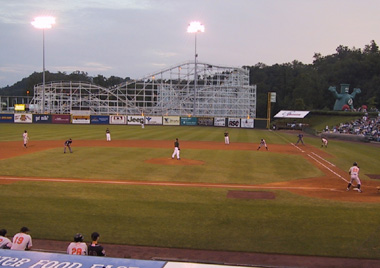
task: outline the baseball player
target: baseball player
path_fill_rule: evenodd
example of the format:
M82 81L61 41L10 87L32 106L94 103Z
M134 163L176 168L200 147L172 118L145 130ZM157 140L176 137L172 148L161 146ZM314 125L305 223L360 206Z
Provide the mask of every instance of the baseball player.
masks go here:
M229 134L226 130L224 133L225 144L228 145L229 143Z
M100 245L98 244L99 236L100 236L99 233L95 232L94 232L91 234L92 242L88 247L88 255L95 256L105 256L105 252L104 248Z
M352 167L349 170L350 178L350 182L349 182L347 187L347 191L349 191L351 186L354 181L356 182L357 186L356 190L360 193L362 192L361 187L361 182L359 178L359 172L360 168L358 166L357 162L354 162Z
M64 153L66 153L66 148L68 148L71 154L72 152L71 146L72 142L72 139L71 138L67 140L64 142Z
M6 237L7 230L5 229L1 229L0 232L0 249L10 249L12 245L12 243L9 238Z
M326 138L322 137L321 140L322 141L321 148L323 147L327 148L328 142L328 140Z
M32 239L30 235L27 233L30 231L27 227L23 227L19 230L21 231L15 235L14 234L13 240L12 247L11 245L11 250L30 250L32 246Z
M303 141L303 134L301 133L298 134L298 139L296 143L297 146L300 141L303 145L305 145Z
M111 141L111 136L110 131L107 127L106 132L106 141Z
M29 139L28 134L26 129L23 134L23 142L24 148L27 148L27 144Z
M83 242L83 235L79 233L77 233L74 237L74 242L71 242L68 247L67 250L67 254L74 255L87 255L87 251L88 247L87 247L86 243Z
M178 138L177 137L174 143L174 151L172 155L172 159L174 159L175 156L177 156L177 160L180 160L180 150Z
M257 150L261 150L259 149L263 146L265 146L266 150L268 150L268 149L265 139L261 139L259 146L257 149Z

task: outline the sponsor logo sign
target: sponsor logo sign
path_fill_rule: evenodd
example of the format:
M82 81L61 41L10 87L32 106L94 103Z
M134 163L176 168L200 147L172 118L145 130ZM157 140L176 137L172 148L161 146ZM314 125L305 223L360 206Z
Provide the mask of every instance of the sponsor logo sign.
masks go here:
M213 126L214 124L214 119L211 117L198 117L198 125L203 126Z
M7 266L21 268L106 268L163 268L166 263L165 261L159 261L141 260L121 258L102 257L75 255L48 253L29 251L21 251L0 249L0 266Z
M180 117L178 116L164 116L163 119L163 125L180 125Z
M181 117L181 123L179 124L183 125L196 126L198 121L196 117Z
M54 114L56 115L52 115L52 123L59 124L70 124L71 122L71 116L69 115L62 115Z
M254 128L254 119L241 118L243 119L239 120L241 121L241 128Z
M310 112L308 111L297 111L281 110L281 111L277 113L274 117L275 118L303 118Z
M109 124L109 116L102 116L98 115L94 115L90 117L91 124Z
M150 125L161 125L163 124L163 120L162 116L146 116L145 119L145 124Z
M128 116L128 123L126 124L131 125L142 125L140 124L144 123L144 116Z
M121 115L111 115L109 116L110 120L109 118L110 121L110 124L127 124L127 116Z
M14 114L14 122L17 123L32 123L32 114Z
M88 115L72 115L72 123L75 124L90 124L90 116Z
M34 114L33 117L33 122L36 123L51 123L52 121L52 117L51 115L41 114Z
M226 125L226 118L222 117L215 117L214 120L214 126L220 126L225 127Z
M13 123L14 121L14 114L0 114L0 122L5 123Z
M240 126L240 118L228 118L228 127L235 128L239 128Z

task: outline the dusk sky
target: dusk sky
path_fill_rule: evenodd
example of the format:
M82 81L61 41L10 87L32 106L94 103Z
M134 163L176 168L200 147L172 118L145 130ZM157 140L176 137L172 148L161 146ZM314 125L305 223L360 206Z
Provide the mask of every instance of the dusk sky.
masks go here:
M380 0L374 0L130 0L0 0L0 87L11 85L35 72L42 72L42 30L34 28L31 23L36 16L47 15L56 17L56 23L52 29L45 30L45 57L46 70L53 72L66 72L81 71L86 72L91 76L99 75L139 78L171 66L194 60L194 34L187 33L187 27L191 21L200 21L205 27L205 33L197 33L197 49L199 62L235 67L246 65L254 65L260 62L269 65L286 63L297 60L306 64L312 63L314 54L319 52L323 56L333 54L339 45L362 48L373 40L380 46Z

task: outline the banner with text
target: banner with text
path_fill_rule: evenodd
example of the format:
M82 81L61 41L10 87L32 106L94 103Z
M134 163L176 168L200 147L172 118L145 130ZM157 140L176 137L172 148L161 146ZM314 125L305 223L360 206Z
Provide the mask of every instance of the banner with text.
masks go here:
M214 126L216 126L225 127L226 125L226 118L222 117L215 117L214 120Z
M240 126L240 118L228 118L228 127L235 128L239 128Z
M32 114L14 114L14 122L17 123L32 123Z
M195 126L196 126L198 121L196 117L181 117L180 121L181 120L180 124L182 125Z
M3 123L14 123L14 114L0 114L0 122Z
M163 125L180 125L180 117L178 116L164 116L163 119Z
M144 123L144 116L128 116L128 125L142 125L140 124Z
M31 251L26 251L8 250L0 249L0 267L34 268L105 268L103 267L112 268L163 268L166 262L162 261L139 260L133 259L90 256L74 255L50 253L46 253Z
M90 115L72 115L72 123L75 124L90 124Z
M63 115L55 114L53 115L52 116L52 123L59 124L70 124L71 122L71 116L69 115Z
M150 125L161 125L163 124L163 120L162 116L146 116L145 119L145 124Z
M120 124L118 125L125 124L123 125L127 124L127 116L121 115L110 115L110 124Z
M92 115L90 118L91 124L109 124L109 116L96 115Z
M33 122L36 123L52 123L52 117L51 115L43 114L33 114Z
M254 119L249 118L251 119L245 118L247 119L241 119L241 128L254 128Z

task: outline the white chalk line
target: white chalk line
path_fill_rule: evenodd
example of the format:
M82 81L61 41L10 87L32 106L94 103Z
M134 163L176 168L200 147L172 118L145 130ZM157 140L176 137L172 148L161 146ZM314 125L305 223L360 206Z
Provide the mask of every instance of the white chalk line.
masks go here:
M315 158L309 154L307 154L308 156L318 163L324 167L332 173L347 183L349 182L340 175L325 165L321 162L319 161Z
M313 152L311 152L312 154L316 156L320 159L324 161L330 165L334 167L337 167L335 165L322 157L317 154Z
M220 188L246 189L258 189L281 190L308 190L313 191L317 190L326 191L340 191L337 189L332 188L312 187L301 187L279 186L250 185L232 184L227 184L205 183L192 183L170 182L159 182L137 181L117 181L93 180L83 179L85 180L75 179L67 179L45 178L9 177L0 177L0 180L23 181L53 182L83 183L113 184L124 185L133 185L156 186L167 186L190 187Z

